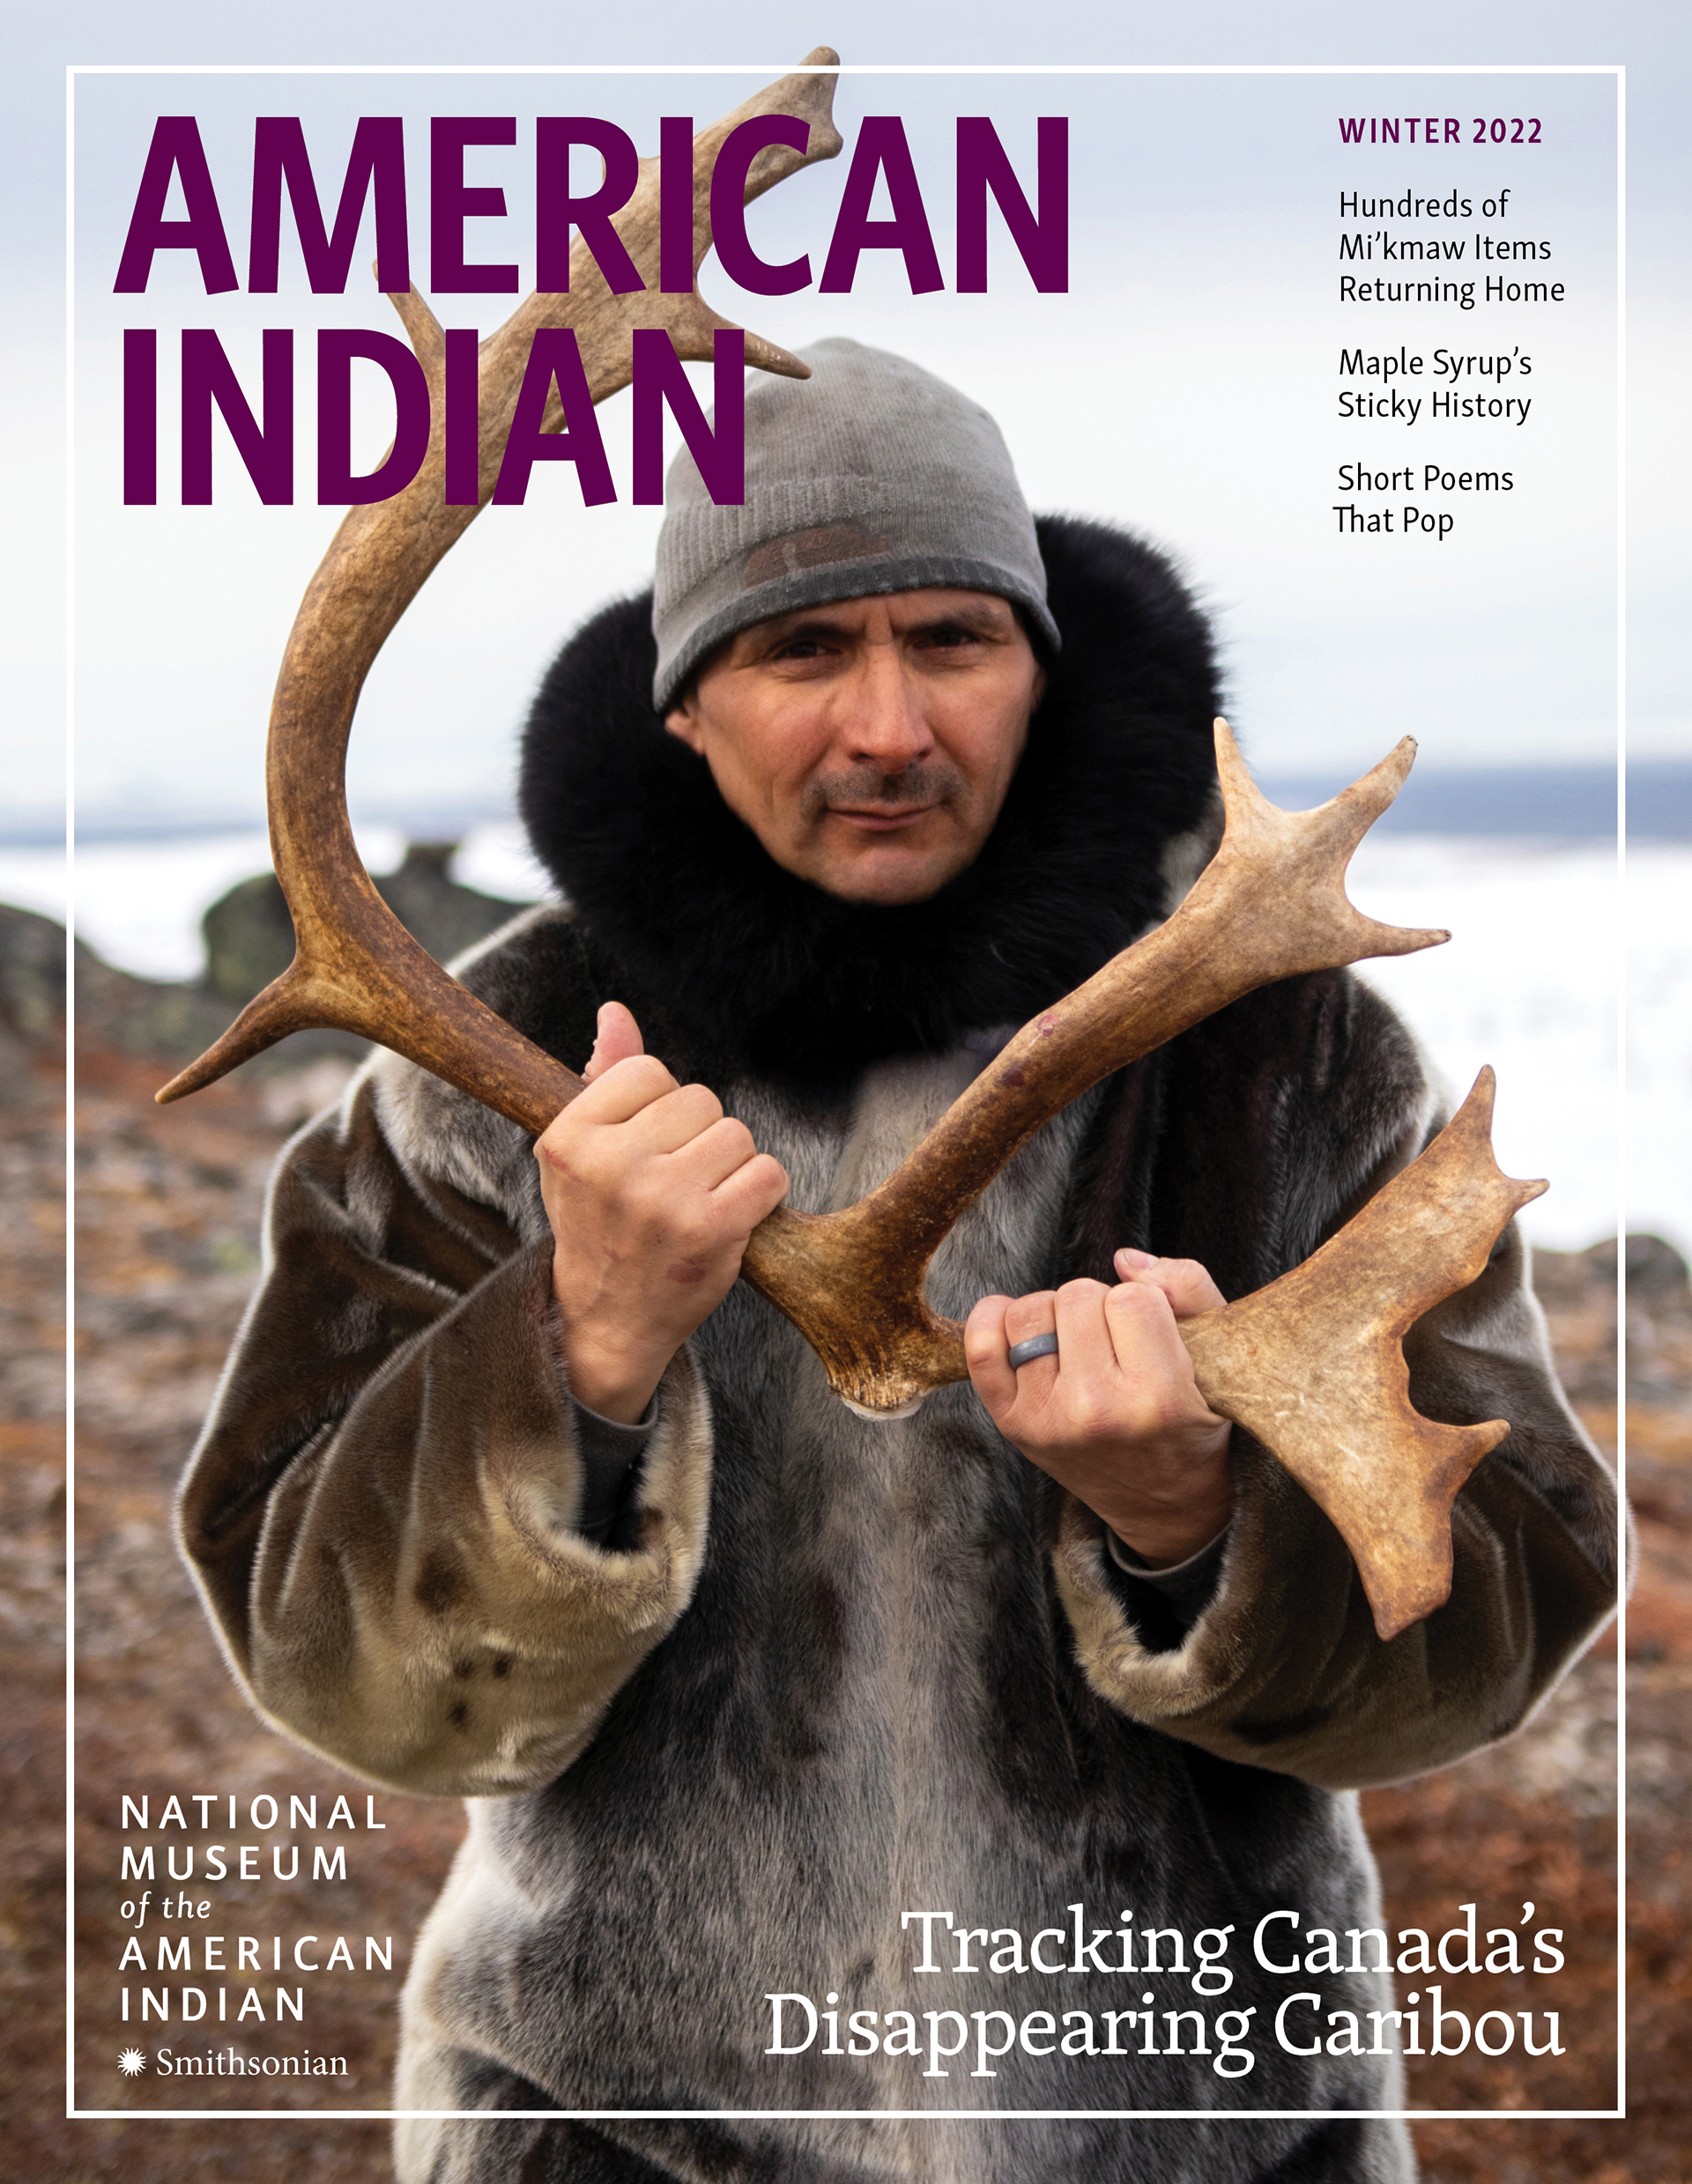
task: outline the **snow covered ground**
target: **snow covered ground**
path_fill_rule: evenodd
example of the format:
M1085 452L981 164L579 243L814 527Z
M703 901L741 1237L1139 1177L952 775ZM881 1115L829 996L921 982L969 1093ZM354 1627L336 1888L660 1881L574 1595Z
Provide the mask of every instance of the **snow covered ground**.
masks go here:
M1692 1238L1692 846L1648 844L1631 851L1623 884L1606 844L1399 834L1365 841L1352 867L1351 892L1361 907L1396 924L1450 927L1450 945L1364 967L1364 973L1413 1025L1439 1071L1459 1095L1488 1061L1499 1073L1495 1144L1507 1173L1551 1178L1552 1189L1524 1216L1530 1234L1550 1247L1578 1248L1625 1225L1662 1233L1687 1251ZM210 900L268 862L263 835L244 833L179 840L90 845L77 858L75 922L81 935L112 963L153 978L192 978L201 966L197 921ZM472 828L454 867L456 877L490 892L526 900L543 885L514 825ZM68 897L59 858L48 850L0 850L0 899L64 916ZM1625 958L1628 985L1626 1177L1619 1126L1618 1007ZM361 831L360 846L373 870L392 868L404 847L394 829Z
M1515 839L1399 836L1364 843L1352 866L1349 892L1360 908L1397 925L1449 928L1451 943L1414 956L1370 961L1358 969L1409 1023L1455 1098L1466 1094L1481 1066L1491 1062L1499 1078L1493 1136L1500 1166L1511 1176L1549 1178L1552 1188L1523 1216L1529 1235L1555 1248L1577 1248L1617 1231L1622 1204L1617 1003L1622 972L1620 889L1614 850L1601 844L1537 845ZM1638 1225L1661 1229L1673 1211L1681 1232L1692 1238L1692 1192L1676 1207L1642 1209ZM1680 853L1683 870L1692 870L1692 854Z

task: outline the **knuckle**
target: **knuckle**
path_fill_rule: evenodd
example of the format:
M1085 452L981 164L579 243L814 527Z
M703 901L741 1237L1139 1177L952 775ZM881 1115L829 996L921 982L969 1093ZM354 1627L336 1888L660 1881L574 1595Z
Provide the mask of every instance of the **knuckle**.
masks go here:
M571 1188L580 1188L588 1179L588 1170L582 1158L581 1147L575 1139L537 1144L536 1154L540 1167L543 1192L549 1188L554 1192Z
M671 1072L657 1056L643 1054L625 1058L615 1066L617 1070L626 1075L637 1088L645 1090L649 1100L677 1090L676 1083Z
M537 1140L534 1147L535 1156L544 1169L562 1166L572 1151L588 1132L572 1106L558 1114Z
M687 1116L698 1118L701 1130L723 1119L724 1111L720 1099L706 1085L697 1082L677 1087L671 1096Z
M711 1126L725 1153L732 1153L743 1164L753 1158L757 1150L752 1132L746 1123L738 1119L721 1115L719 1107L718 1118Z
M737 1204L765 1200L774 1193L776 1200L786 1194L787 1179L784 1170L768 1156L760 1155L749 1144L732 1148L737 1156L737 1164L718 1186L718 1203L731 1201Z

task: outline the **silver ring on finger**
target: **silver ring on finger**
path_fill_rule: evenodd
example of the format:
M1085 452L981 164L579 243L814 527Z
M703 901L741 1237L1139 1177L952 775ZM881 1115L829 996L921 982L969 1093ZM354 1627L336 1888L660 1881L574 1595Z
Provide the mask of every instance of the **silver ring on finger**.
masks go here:
M1008 1361L1013 1370L1017 1370L1038 1359L1058 1354L1058 1338L1056 1331L1047 1331L1011 1345L1008 1351Z

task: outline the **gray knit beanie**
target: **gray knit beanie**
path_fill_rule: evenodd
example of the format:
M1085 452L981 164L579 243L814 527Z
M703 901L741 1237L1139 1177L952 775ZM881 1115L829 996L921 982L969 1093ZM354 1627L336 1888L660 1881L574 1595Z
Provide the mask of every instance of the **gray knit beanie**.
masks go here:
M984 411L939 379L902 358L836 337L798 352L813 373L805 381L758 373L746 391L745 502L716 507L685 447L667 472L665 515L657 548L653 624L658 651L653 703L664 713L686 680L719 645L746 627L804 606L927 587L959 588L999 595L1022 609L1053 648L1060 645L1033 524L998 427Z

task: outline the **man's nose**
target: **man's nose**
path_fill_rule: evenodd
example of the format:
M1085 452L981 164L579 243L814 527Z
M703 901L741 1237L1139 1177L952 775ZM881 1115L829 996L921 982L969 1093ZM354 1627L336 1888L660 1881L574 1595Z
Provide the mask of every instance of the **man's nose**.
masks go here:
M927 721L919 678L909 671L898 645L879 644L866 648L859 675L853 678L849 710L842 726L850 758L857 762L871 761L889 775L899 774L932 751L935 738Z

